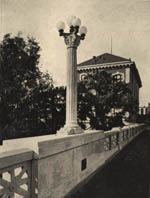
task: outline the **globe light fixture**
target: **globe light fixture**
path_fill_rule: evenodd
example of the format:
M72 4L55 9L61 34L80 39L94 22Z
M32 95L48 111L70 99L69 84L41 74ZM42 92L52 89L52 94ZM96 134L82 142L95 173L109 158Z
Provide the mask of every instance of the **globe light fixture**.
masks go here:
M78 28L81 24L81 20L78 18L74 18L72 22L72 24L74 27L78 26Z
M87 28L84 26L81 27L79 32L79 28L81 24L81 20L75 16L71 16L67 19L67 23L69 27L69 33L64 33L65 25L63 22L58 22L56 26L60 36L63 36L65 44L66 44L67 48L67 79L66 104L66 120L64 128L60 129L57 134L67 134L65 135L78 134L83 133L83 131L79 126L77 122L77 49L80 44L80 40L84 40L85 36L87 33Z
M87 28L85 26L81 26L83 27L80 27L79 32L82 38L83 41L85 37L85 36L87 33Z
M70 32L73 32L74 30L73 23L72 23L75 18L76 20L76 17L74 16L70 16L69 18L68 16L67 23L70 28Z
M69 27L73 26L72 23L72 21L77 17L73 16L70 16L69 18L68 16L67 23Z
M72 22L72 24L75 30L75 33L78 33L79 28L81 24L81 20L78 18L74 18Z
M59 32L60 36L62 36L65 28L65 23L61 21L59 21L56 25L57 29Z

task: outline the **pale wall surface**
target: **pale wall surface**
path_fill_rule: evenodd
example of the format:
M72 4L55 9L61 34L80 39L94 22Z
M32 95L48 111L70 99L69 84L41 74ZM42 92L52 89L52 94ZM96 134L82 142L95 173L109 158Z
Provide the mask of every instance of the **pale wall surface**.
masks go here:
M55 143L52 141L48 141L39 143L39 159L38 163L39 185L38 184L39 190L39 197L42 198L51 197L55 198L59 197L63 197L72 189L79 183L96 170L98 166L102 165L104 162L104 150L103 145L104 137L104 133L99 131L100 132L91 132L79 135L70 136L56 140ZM85 158L87 162L87 167L85 170L81 171L81 163Z
M38 180L39 198L60 198L68 196L68 194L82 182L84 181L99 168L116 154L133 139L140 133L144 130L142 127L140 129L138 125L134 125L121 129L117 128L112 130L105 133L101 131L96 131L85 133L80 135L76 135L61 137L58 139L41 142L38 144L39 148L38 173ZM115 134L119 133L121 138L118 145L113 139L112 142L113 148L106 150L104 148L104 142L108 136L117 135ZM86 168L82 171L82 160L86 159Z
M35 198L38 192L38 198L58 198L69 197L73 191L83 183L87 181L96 171L104 165L124 147L139 134L145 130L145 126L141 124L138 125L132 125L121 128L114 128L113 130L105 132L101 131L89 131L79 135L61 136L61 135L37 137L35 138L26 138L23 145L23 139L19 140L19 138L14 144L14 141L8 141L4 142L4 150L7 152L0 152L0 162L1 160L0 174L3 177L0 181L0 188L2 184L4 189L0 189L0 196L4 190L10 193L14 192L18 192L17 190L23 182L27 182L23 178L17 179L17 171L10 181L9 185L4 185L2 179L7 179L8 178L3 178L5 171L8 175L19 167L21 167L21 171L28 169L28 176L27 178L30 188L27 192L21 191L19 195L24 195L27 193L29 198ZM36 153L29 149L21 149L21 147L27 147L32 148L30 147L36 148L37 152ZM19 149L17 151L13 151L15 147ZM7 151L10 146L12 151ZM16 182L14 187L14 178ZM26 169L22 169L23 166ZM25 174L23 172L19 174ZM16 188L16 184L18 187Z
M43 135L45 136L30 137L26 138L22 138L9 140L5 140L3 141L3 145L0 146L0 153L3 152L10 151L18 149L27 148L29 148L33 150L37 153L38 153L38 142L41 141L52 139L56 139L58 137L55 135Z

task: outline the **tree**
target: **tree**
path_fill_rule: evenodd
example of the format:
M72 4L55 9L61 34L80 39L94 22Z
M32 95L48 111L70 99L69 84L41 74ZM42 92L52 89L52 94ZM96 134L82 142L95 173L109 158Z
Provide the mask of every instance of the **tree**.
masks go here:
M100 72L90 73L86 76L84 80L79 83L79 92L78 99L79 103L78 108L79 110L79 114L78 114L80 122L84 125L83 121L84 121L89 118L91 128L99 129L104 123L106 116L106 115L110 110L111 106L108 102L108 98L111 96L112 92L112 80L111 75L103 71L104 72Z
M50 101L52 116L52 133L56 133L56 131L60 129L60 128L64 126L65 122L66 104L66 88L62 86L60 87L55 87L53 90L51 97L51 103Z
M130 95L131 95L130 91L128 87L125 83L121 82L114 82L112 75L104 71L101 72L97 71L93 73L88 73L84 80L79 82L78 89L78 102L79 100L78 109L78 116L80 125L84 128L86 128L86 120L88 119L90 123L90 127L94 129L108 129L112 127L113 126L112 119L111 120L109 116L108 118L108 113L110 113L112 109L122 109L121 116L122 117L124 113L127 109L127 106L129 106L129 102L127 99L126 104L125 101L126 96L128 100ZM121 125L122 118L121 120L120 118L120 124L119 122L116 124ZM115 116L120 116L120 113Z
M40 55L40 47L34 38L27 37L26 40L22 38L20 34L14 37L13 38L10 34L6 34L3 40L0 44L0 112L1 116L0 123L1 130L6 131L14 131L17 127L19 131L21 126L23 126L23 123L20 123L25 120L23 119L24 115L29 109L28 104L31 100L30 99L32 96L33 90L35 90L38 85L38 80L41 79L41 73L38 67ZM19 118L18 121L17 114Z
M56 133L56 129L57 130L64 125L65 119L65 87L54 87L53 79L51 75L47 72L41 72L39 68L40 46L34 38L27 37L26 39L22 38L20 34L14 37L9 34L5 35L3 40L0 44L0 118L0 128L6 138L21 137L28 136L32 136L44 134Z
M38 74L40 74L37 80L37 83L35 87L33 87L31 94L26 99L26 101L24 101L22 109L27 108L27 109L25 112L24 119L25 117L27 121L28 119L28 128L30 128L30 135L37 135L50 133L51 129L52 111L52 106L50 105L52 98L54 86L53 83L53 79L51 75L47 72L41 72Z

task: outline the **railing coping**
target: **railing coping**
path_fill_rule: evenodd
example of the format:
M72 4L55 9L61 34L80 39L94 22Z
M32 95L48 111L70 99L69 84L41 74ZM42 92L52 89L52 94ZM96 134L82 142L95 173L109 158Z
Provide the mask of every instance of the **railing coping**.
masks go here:
M56 137L56 135L43 135L41 136L29 137L14 139L5 140L4 139L3 144L4 145L0 146L0 153L2 152L14 150L17 148L17 149L28 148L36 152L37 154L38 152L38 142L41 141L47 140L50 139L55 139Z
M62 152L87 144L91 142L97 141L98 140L103 139L105 138L104 133L102 130L97 131L95 130L92 131L90 130L82 134L71 135L65 136L57 135L57 138L55 139L50 140L46 141L42 141L38 143L39 151L39 156L38 154L39 159L42 158Z
M0 153L0 169L6 168L10 166L14 165L27 161L32 160L34 156L34 152L30 149L25 148L23 149L16 150L10 151L8 151Z
M144 126L144 124L140 124L134 123L136 124L132 124L122 127L123 128L119 127L116 127L111 130L107 131L104 132L105 136L111 135L117 133L121 133L119 132L125 131L132 128L136 128L142 126Z

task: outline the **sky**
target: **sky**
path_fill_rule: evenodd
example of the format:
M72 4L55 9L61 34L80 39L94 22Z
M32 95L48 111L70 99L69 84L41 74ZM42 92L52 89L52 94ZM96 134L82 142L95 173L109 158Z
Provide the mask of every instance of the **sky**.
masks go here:
M130 58L135 62L140 74L143 86L140 90L140 105L147 105L150 100L150 64L150 0L74 0L0 0L0 42L3 38L4 34L11 33L15 36L20 30L25 38L28 35L33 36L39 43L41 47L41 54L40 65L42 65L42 70L44 71L48 70L52 75L56 85L66 85L66 47L62 37L59 37L56 27L56 23L59 21L63 21L66 23L67 18L71 15L75 15L81 19L83 25L87 27L88 31L87 35L84 41L81 42L77 52L77 61L78 63L107 52L107 53L111 53L111 36L112 38L112 54L126 58ZM66 25L66 33L68 30L67 23Z

